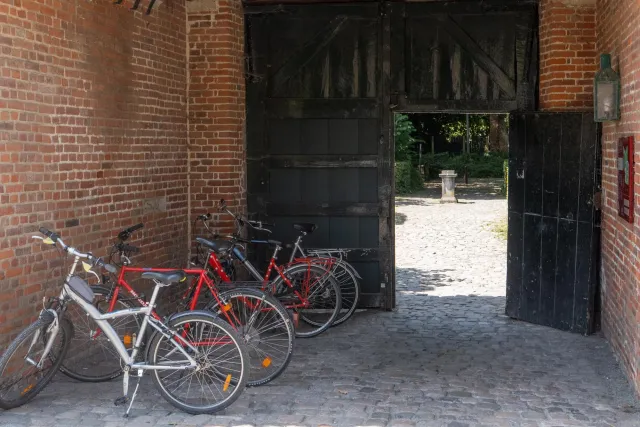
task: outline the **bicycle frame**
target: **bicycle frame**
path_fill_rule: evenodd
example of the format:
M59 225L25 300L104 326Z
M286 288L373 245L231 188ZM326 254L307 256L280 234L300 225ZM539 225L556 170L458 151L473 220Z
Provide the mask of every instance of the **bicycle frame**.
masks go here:
M112 313L118 298L120 287L124 287L126 291L134 297L141 306L145 307L150 307L150 304L143 300L139 295L127 282L123 276L128 272L166 272L175 271L175 269L163 268L144 268L123 266L120 271L117 283L110 298L108 313ZM221 307L224 307L213 282L207 275L205 269L184 269L183 271L188 275L197 275L198 279L197 283L190 286L182 297L185 301L195 285L195 290L192 295L188 310L192 311L196 309L196 305L202 289L203 284L207 286L213 296ZM239 319L230 317L227 310L222 309L228 323L237 331L236 322L239 323ZM161 318L154 309L149 308L149 315L154 319L159 321ZM98 336L100 330L98 330L95 335Z
M107 336L120 358L129 366L136 369L151 370L180 370L196 368L197 363L183 348L184 344L197 353L196 348L185 340L181 339L176 332L166 326L157 318L152 315L152 307L157 297L160 286L155 286L149 305L137 308L132 308L101 314L92 304L87 302L70 289L68 284L76 269L81 257L76 255L73 264L64 284L59 300L64 301L71 300L77 303L96 323ZM142 342L147 325L151 325L155 329L166 337L171 338L172 343L187 359L190 364L169 366L155 365L134 362ZM114 329L107 320L134 315L144 314L144 318L137 335L135 344L130 355ZM40 362L36 365L40 367L48 355L57 331L48 340ZM180 344L175 341L174 337L179 338ZM55 321L57 324L57 315L54 311Z
M285 307L290 309L301 308L305 308L309 306L309 300L294 288L293 284L284 274L285 267L276 264L277 254L282 249L278 246L275 248L264 276L263 277L238 248L234 246L232 250L232 255L242 263L249 272L257 281L261 281L263 284L261 289L265 291L270 281L271 274L274 270L287 286L292 289L295 295L301 302L297 304L285 304ZM209 251L208 260L208 265L213 268L222 280L226 282L231 282L224 271L219 260L213 251ZM332 260L316 263L314 259L296 259L292 262L286 265L288 266L296 263L302 266L302 263L315 264L324 264L329 263L331 268L333 264ZM267 243L266 241L258 240L253 240L249 243ZM331 274L329 267L326 274Z

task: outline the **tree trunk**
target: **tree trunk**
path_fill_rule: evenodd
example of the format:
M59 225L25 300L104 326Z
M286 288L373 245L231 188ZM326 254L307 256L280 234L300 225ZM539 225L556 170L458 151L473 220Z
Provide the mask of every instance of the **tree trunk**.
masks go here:
M489 132L488 151L493 153L500 150L500 137L501 119L500 115L490 114L489 117L489 125L490 127Z

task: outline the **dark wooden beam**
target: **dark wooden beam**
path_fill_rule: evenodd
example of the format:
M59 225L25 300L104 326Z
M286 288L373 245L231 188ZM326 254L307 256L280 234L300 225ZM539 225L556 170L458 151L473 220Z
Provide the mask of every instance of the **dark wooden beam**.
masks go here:
M371 216L380 217L388 215L388 205L381 206L379 203L364 203L342 202L320 203L297 202L285 203L274 203L268 201L261 206L257 203L251 204L252 208L265 212L268 217L287 216Z
M387 310L395 309L395 269L394 262L395 234L395 211L393 202L395 195L395 183L393 175L394 147L393 122L389 109L391 102L391 83L392 79L391 68L392 55L391 48L392 44L390 3L381 3L379 7L381 16L380 29L378 37L379 47L379 62L380 72L379 76L380 118L380 142L378 146L378 205L380 209L378 224L379 242L379 247L385 250L380 256L379 264L380 284L384 283L384 290L380 290L384 296L383 307Z
M502 69L462 27L448 15L438 14L433 16L445 31L464 49L469 53L477 65L488 73L489 77L503 90L507 97L515 99L516 95L516 86L514 80L505 73Z
M244 14L275 14L290 15L294 18L314 17L317 18L334 17L337 15L347 16L352 20L377 18L377 2L367 0L355 1L347 0L343 2L328 3L322 0L322 1L299 4L292 2L285 2L261 1L245 3L244 10Z
M518 107L518 102L515 100L436 100L432 101L428 100L413 100L409 99L401 109L397 107L394 111L398 112L413 113L446 112L457 112L461 113L468 112L490 112L494 113L503 112L505 113L515 111Z
M270 155L261 157L248 157L247 161L260 161L267 168L377 168L378 160L378 155Z
M497 13L504 13L517 12L523 10L529 10L536 7L539 1L537 0L493 0L471 1L451 1L415 0L406 2L407 16L412 18L427 17L435 13L447 14L482 15Z
M266 100L267 108L267 113L270 118L303 118L307 119L312 118L374 118L378 117L378 103L376 99L363 98L345 99L327 99L323 98L309 99L298 99L272 98Z

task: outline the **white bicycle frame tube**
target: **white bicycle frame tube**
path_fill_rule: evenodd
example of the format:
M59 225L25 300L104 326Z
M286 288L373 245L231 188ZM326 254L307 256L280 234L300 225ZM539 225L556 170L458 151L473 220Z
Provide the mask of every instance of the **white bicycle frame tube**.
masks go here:
M196 362L183 348L172 341L174 345L186 358L189 362L189 365L179 366L169 366L138 364L134 363L137 349L141 343L147 323L162 333L161 328L155 324L157 320L153 319L149 323L152 306L150 303L147 307L132 308L101 314L93 305L88 303L69 288L65 282L64 289L65 294L80 306L98 325L109 340L125 364L139 369L170 370L178 370L194 368L198 365ZM136 339L135 348L130 356L128 352L113 328L106 320L122 317L136 315L138 314L144 314L145 316ZM154 293L150 302L153 303L158 292L158 287L156 286ZM186 342L184 343L191 348L197 351L193 346Z

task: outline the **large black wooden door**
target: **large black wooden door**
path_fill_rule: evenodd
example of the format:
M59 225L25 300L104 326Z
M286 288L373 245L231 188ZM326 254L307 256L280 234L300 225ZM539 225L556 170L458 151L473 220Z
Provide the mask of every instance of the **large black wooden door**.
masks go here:
M320 227L305 240L305 247L349 249L348 259L362 276L362 295L360 307L394 308L392 182L389 98L389 67L383 65L383 41L389 37L388 21L381 17L381 4L328 5L246 7L248 65L247 104L248 209L251 216L268 219L276 224L274 238L291 242L297 235L291 225L296 222L315 222ZM281 261L289 255L283 252Z
M600 189L599 142L599 127L594 123L592 114L574 113L511 114L510 121L510 132L507 296L506 313L511 317L542 325L587 334L594 331L594 304L598 278L599 234L600 217L597 202Z

